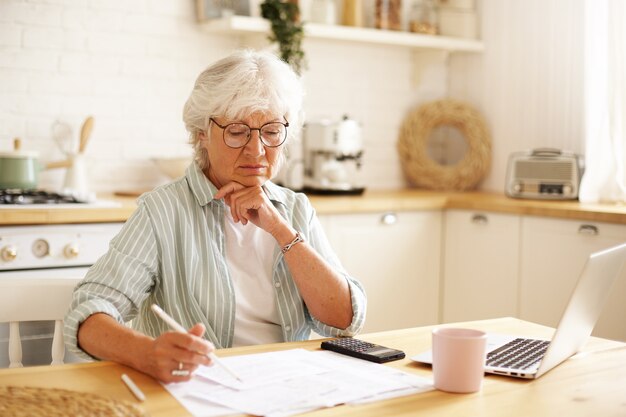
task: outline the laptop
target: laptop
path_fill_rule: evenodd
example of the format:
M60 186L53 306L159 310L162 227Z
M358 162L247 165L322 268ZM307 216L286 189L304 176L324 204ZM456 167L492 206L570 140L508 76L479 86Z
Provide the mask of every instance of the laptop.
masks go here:
M530 379L538 378L579 351L590 335L610 294L611 288L619 275L626 258L626 242L591 254L587 260L577 284L564 311L558 326L551 340L531 339L509 335L495 334L488 334L485 372L495 374ZM412 357L413 361L432 364L432 350Z

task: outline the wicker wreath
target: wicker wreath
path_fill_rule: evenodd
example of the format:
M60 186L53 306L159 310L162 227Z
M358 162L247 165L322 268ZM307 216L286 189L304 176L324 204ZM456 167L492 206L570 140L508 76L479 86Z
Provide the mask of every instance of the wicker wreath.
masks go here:
M445 99L425 104L410 113L404 121L400 131L399 139L397 145L403 169L410 182L415 186L438 190L466 190L475 188L487 173L490 166L491 154L491 140L484 119L476 110L467 104L457 101ZM468 146L467 152L457 164L449 166L441 165L428 156L427 143L433 129L442 125L449 125L460 130Z

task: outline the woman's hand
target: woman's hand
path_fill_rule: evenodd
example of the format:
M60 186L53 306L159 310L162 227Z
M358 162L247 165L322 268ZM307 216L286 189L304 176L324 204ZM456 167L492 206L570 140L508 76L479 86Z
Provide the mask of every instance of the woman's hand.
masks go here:
M211 365L212 361L207 355L214 350L214 346L209 342L201 338L206 328L201 324L197 324L188 331L188 333L167 332L154 339L149 352L145 356L146 360L143 371L159 380L167 383L172 382L182 382L191 379L193 371L197 369L199 365ZM185 375L173 375L172 372L178 370L189 372Z
M282 218L266 195L261 185L250 186L248 187L236 182L230 182L219 189L215 197L216 199L224 198L226 203L230 208L232 217L235 222L242 222L244 225L250 222L269 233L274 235L274 231L281 223Z
M212 361L207 355L215 350L213 344L201 338L206 328L201 324L196 324L187 333L167 332L155 339L117 322L113 317L103 313L94 313L82 322L78 331L78 346L95 357L120 363L136 369L164 382L181 382L189 380L193 371L200 365L211 365ZM189 371L189 375L172 375L173 370L182 370Z
M328 264L313 248L306 244L299 244L285 254L285 259L300 293L310 313L319 320L328 325L336 328L345 329L351 324L353 315L350 289L346 278ZM219 189L214 198L224 198L231 211L234 221L241 221L244 225L249 221L272 235L281 248L294 238L296 232L280 214L273 205L262 189L261 185L245 186L236 182L229 182Z

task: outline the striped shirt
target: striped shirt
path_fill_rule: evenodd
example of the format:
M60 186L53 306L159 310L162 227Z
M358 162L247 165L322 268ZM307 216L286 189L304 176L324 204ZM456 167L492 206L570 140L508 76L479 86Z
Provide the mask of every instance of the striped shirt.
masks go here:
M77 332L80 324L93 313L106 313L122 324L132 320L134 328L154 338L169 329L165 323L151 312L150 305L156 303L187 329L198 323L203 323L207 329L204 336L218 348L232 347L236 304L233 286L225 258L224 215L227 207L222 199L214 199L217 190L195 163L189 166L184 177L156 189L139 197L137 210L132 214L118 235L111 240L108 252L95 263L75 289L70 309L65 318L64 337L69 350L85 358L91 357L77 345ZM330 246L312 207L306 196L268 182L263 186L267 196L279 212L334 269L344 276L349 285L353 312L352 322L348 328L340 329L325 325L310 314L291 275L278 245L274 246L273 281L284 341L308 340L311 330L323 336L347 336L356 334L364 324L366 308L366 294L361 284L346 273Z

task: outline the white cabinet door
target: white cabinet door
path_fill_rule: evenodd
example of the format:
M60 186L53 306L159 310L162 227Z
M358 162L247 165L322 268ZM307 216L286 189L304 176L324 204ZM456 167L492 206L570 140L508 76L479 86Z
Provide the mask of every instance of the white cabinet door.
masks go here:
M523 220L522 239L520 302L520 317L526 320L556 327L583 268L587 257L591 253L626 241L626 226L605 223L531 217L525 217ZM594 335L626 341L626 269L612 290L612 294L594 331Z
M400 212L319 216L333 247L347 271L362 282L366 290L368 298L367 316L364 331L370 332L434 324L438 322L439 276L440 266L441 214L438 210L418 212Z
M447 322L474 320L517 315L517 304L519 253L520 216L459 210L448 210L445 215L443 284L442 321Z

